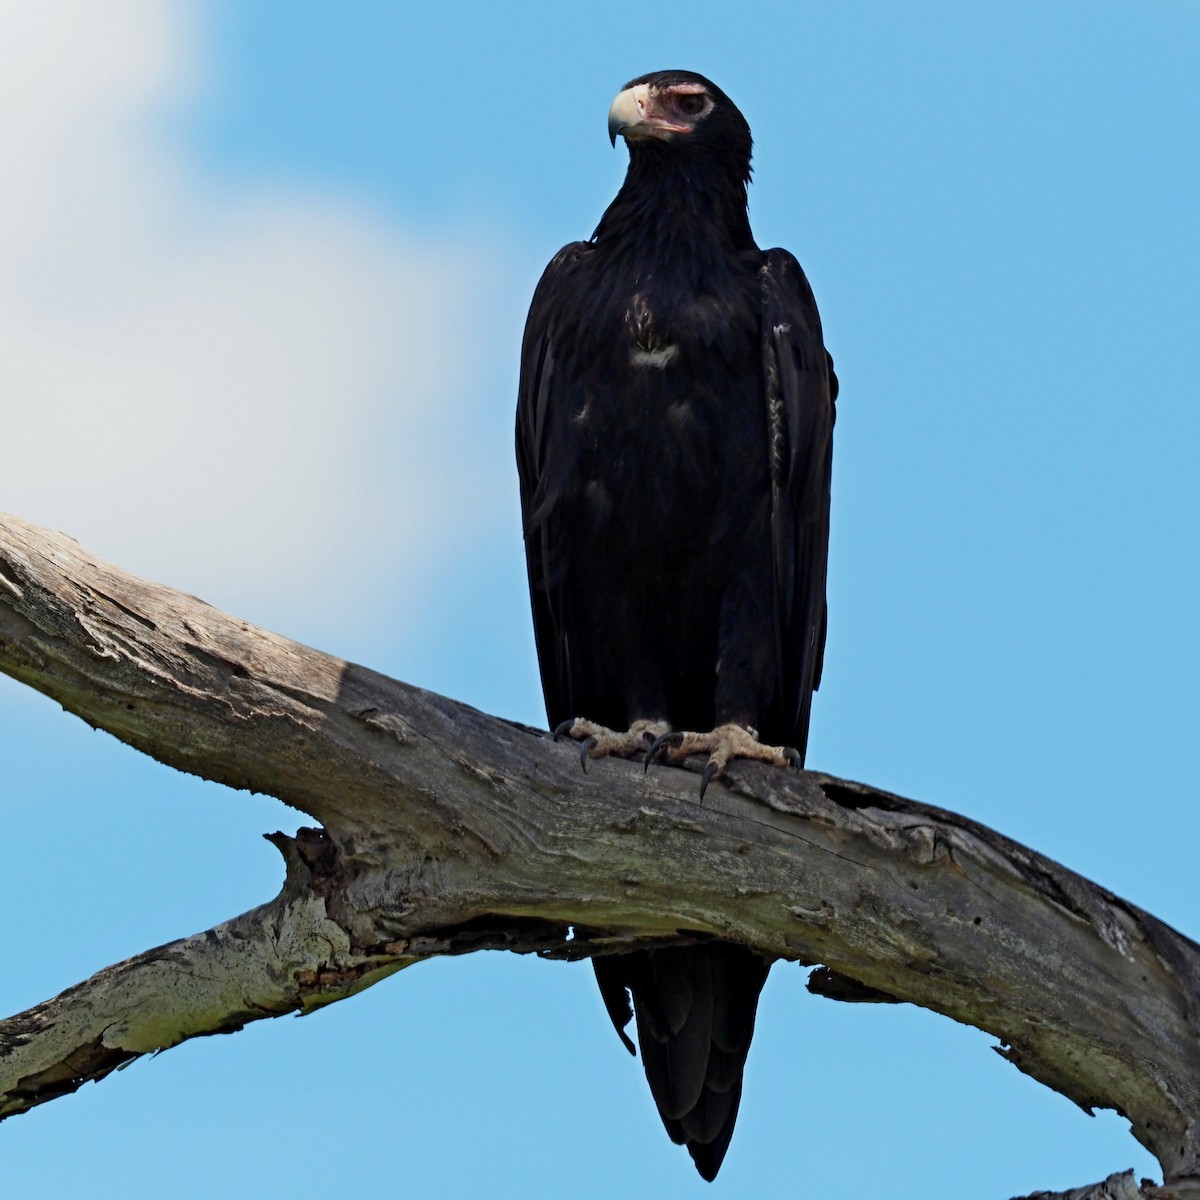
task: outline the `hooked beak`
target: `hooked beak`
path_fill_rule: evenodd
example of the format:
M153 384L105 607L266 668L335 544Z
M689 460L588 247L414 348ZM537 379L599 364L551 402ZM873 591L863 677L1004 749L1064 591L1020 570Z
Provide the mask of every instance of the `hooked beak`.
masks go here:
M640 84L619 93L610 107L608 122L610 141L614 146L618 135L624 136L628 140L651 137L668 140L676 133L687 133L690 127L664 117L656 108L656 99L648 84Z
M611 144L615 147L616 138L637 126L642 121L642 110L647 90L646 84L627 89L619 93L612 103L608 116L608 131ZM643 95L639 101L639 91Z

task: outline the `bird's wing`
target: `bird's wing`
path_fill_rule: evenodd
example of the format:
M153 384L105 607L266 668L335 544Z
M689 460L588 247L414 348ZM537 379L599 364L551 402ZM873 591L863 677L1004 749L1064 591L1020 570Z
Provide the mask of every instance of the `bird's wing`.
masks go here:
M794 744L803 756L807 737L812 694L820 680L826 629L826 576L828 549L832 440L837 382L830 356L825 350L817 307L809 283L795 258L785 250L769 250L760 274L762 293L762 354L770 436L776 657L782 728L793 730Z
M576 267L593 250L589 242L569 243L550 261L534 293L523 338L516 424L516 441L522 515L535 635L546 705L551 726L578 713L571 711L571 670L582 666L571 662L564 583L570 550L569 535L557 512L579 452L579 444L571 444L569 423L561 419L575 371L556 356L571 350L555 340L557 316L571 307L574 289L580 285Z

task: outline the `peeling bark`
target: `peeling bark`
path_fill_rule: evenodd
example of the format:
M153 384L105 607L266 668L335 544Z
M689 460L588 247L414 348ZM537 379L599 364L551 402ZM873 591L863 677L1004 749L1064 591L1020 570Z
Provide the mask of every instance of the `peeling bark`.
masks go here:
M318 820L322 828L272 836L288 863L287 883L277 899L213 929L135 957L0 1025L0 1116L20 1112L98 1078L141 1054L202 1034L234 1031L249 1021L339 1000L419 958L496 947L571 959L677 940L718 936L824 969L813 975L812 990L850 1002L910 1001L986 1030L1013 1064L1085 1108L1116 1108L1164 1167L1165 1187L1139 1190L1130 1176L1115 1176L1072 1197L1200 1196L1200 947L1141 910L1050 860L968 819L845 780L739 764L699 802L693 773L603 760L581 775L576 751L520 727L255 628L190 597L97 562L69 538L0 518L0 668L155 758L208 779L275 795Z

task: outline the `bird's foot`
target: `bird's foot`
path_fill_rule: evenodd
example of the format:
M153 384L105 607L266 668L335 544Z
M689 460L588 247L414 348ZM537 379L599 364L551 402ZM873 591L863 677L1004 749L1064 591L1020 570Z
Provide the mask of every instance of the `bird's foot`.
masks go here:
M721 725L706 733L672 731L660 735L647 752L647 766L658 757L674 765L682 764L689 757L702 753L710 756L701 777L700 795L702 799L709 783L720 775L729 762L735 759L746 759L783 767L801 768L802 762L799 752L791 747L766 745L758 741L757 731L747 726L729 723Z
M624 733L581 718L572 718L558 725L553 734L555 742L566 737L578 742L581 765L586 773L588 759L609 756L629 758L646 753L670 730L665 721L637 720Z

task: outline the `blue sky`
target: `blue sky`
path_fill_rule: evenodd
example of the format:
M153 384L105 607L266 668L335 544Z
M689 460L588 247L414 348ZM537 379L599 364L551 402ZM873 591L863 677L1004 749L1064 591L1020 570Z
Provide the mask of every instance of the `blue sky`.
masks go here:
M543 721L527 612L511 447L517 347L532 284L561 243L589 234L625 169L604 136L608 102L630 76L679 65L708 73L743 107L757 138L751 214L760 243L793 249L812 280L843 386L836 440L829 649L810 742L809 764L963 812L1047 853L1195 936L1200 818L1191 771L1198 720L1196 303L1200 185L1195 65L1200 10L1187 2L692 4L683 9L225 3L6 3L0 64L7 185L0 197L0 388L8 399L0 507L73 534L96 553L299 639L509 717ZM718 1183L707 1188L660 1128L637 1065L619 1048L586 969L492 954L421 965L329 1010L183 1046L0 1128L6 1189L21 1196L283 1196L315 1185L437 1196L769 1196L837 1189L848 1197L1002 1197L1154 1166L1112 1113L1090 1118L1000 1060L986 1036L910 1007L841 1006L806 996L799 967L777 966L765 993L738 1131ZM8 956L0 1008L15 1013L126 955L209 926L274 894L283 870L261 833L302 823L290 809L160 768L20 686L0 680L0 798L10 834Z

